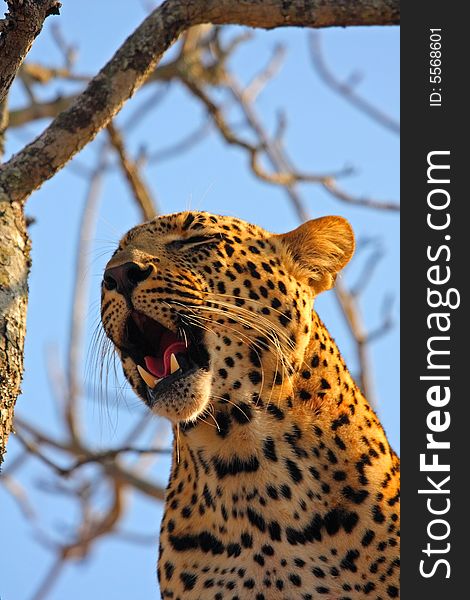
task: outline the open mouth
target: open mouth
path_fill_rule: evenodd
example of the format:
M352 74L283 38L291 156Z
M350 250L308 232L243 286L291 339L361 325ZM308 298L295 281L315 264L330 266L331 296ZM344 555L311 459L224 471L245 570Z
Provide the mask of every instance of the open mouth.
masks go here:
M153 319L137 311L132 311L126 323L123 349L135 363L140 376L147 386L147 393L149 400L153 403L159 395L175 382L186 377L199 369L207 370L209 362L209 356L202 342L202 331L196 327L184 325L180 327L181 335L175 333Z

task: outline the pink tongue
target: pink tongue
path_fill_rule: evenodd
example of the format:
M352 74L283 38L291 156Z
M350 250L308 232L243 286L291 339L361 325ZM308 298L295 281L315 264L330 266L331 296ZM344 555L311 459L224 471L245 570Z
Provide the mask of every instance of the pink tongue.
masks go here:
M171 374L171 354L176 354L180 352L187 352L187 347L183 341L175 341L168 345L165 349L162 357L150 356L145 356L144 359L147 370L157 378L161 378L166 377Z

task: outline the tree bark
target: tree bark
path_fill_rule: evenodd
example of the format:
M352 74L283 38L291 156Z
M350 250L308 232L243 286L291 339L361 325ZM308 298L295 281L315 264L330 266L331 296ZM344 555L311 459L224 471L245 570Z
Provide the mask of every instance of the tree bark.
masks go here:
M56 0L6 0L9 10L0 22L0 105L6 97L18 70L37 36L41 31L45 18L52 14L59 14L60 2Z
M30 247L25 225L22 207L16 202L12 204L5 195L0 193L0 351L0 464L5 451L9 433L11 432L15 401L20 391L21 380L23 371L23 355L26 324L27 294L28 290L27 279L29 271L30 261L29 251Z
M30 264L30 245L25 224L23 208L19 203L13 201L0 187L0 437L0 467L5 453L7 439L12 427L14 405L20 390L23 367L24 343L26 324L27 294L28 290L27 281ZM0 119L0 158L3 152L3 139L7 123L5 118L8 92L18 70L40 31L47 16L59 13L60 3L56 0L7 0L8 11L0 22L0 104L2 115Z
M236 24L267 29L286 26L319 27L362 25L389 25L398 24L400 16L399 0L257 0L167 0L150 14L68 108L56 117L42 134L0 168L0 412L0 463L11 427L15 400L19 393L22 371L27 299L27 279L29 268L29 245L22 208L30 194L56 173L104 127L151 74L160 59L182 32L192 26L205 23L220 24ZM16 37L17 58L9 50L8 59L0 69L0 93L4 89L5 93L40 27L35 30L26 27L20 42ZM10 0L9 7L21 15L21 6L46 8L43 19L59 6L54 0ZM11 31L3 34L2 40L14 48Z

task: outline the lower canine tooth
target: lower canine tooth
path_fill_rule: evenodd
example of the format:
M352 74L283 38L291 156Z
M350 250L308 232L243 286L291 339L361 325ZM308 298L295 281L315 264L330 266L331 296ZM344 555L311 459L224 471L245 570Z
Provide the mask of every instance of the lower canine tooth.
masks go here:
M172 352L170 359L170 366L171 374L172 374L180 368L180 366L177 360L175 355Z
M145 370L144 368L139 365L137 365L137 369L140 375L147 385L149 387L154 389L155 385L161 381L161 379L156 378Z

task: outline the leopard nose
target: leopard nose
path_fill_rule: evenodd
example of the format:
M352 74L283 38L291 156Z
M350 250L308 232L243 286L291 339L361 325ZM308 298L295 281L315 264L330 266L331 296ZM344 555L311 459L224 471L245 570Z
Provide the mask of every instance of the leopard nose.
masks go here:
M103 278L104 287L108 290L114 290L125 295L129 295L139 282L143 281L149 277L152 271L152 266L145 267L145 268L133 262L128 262L118 266L106 269Z

